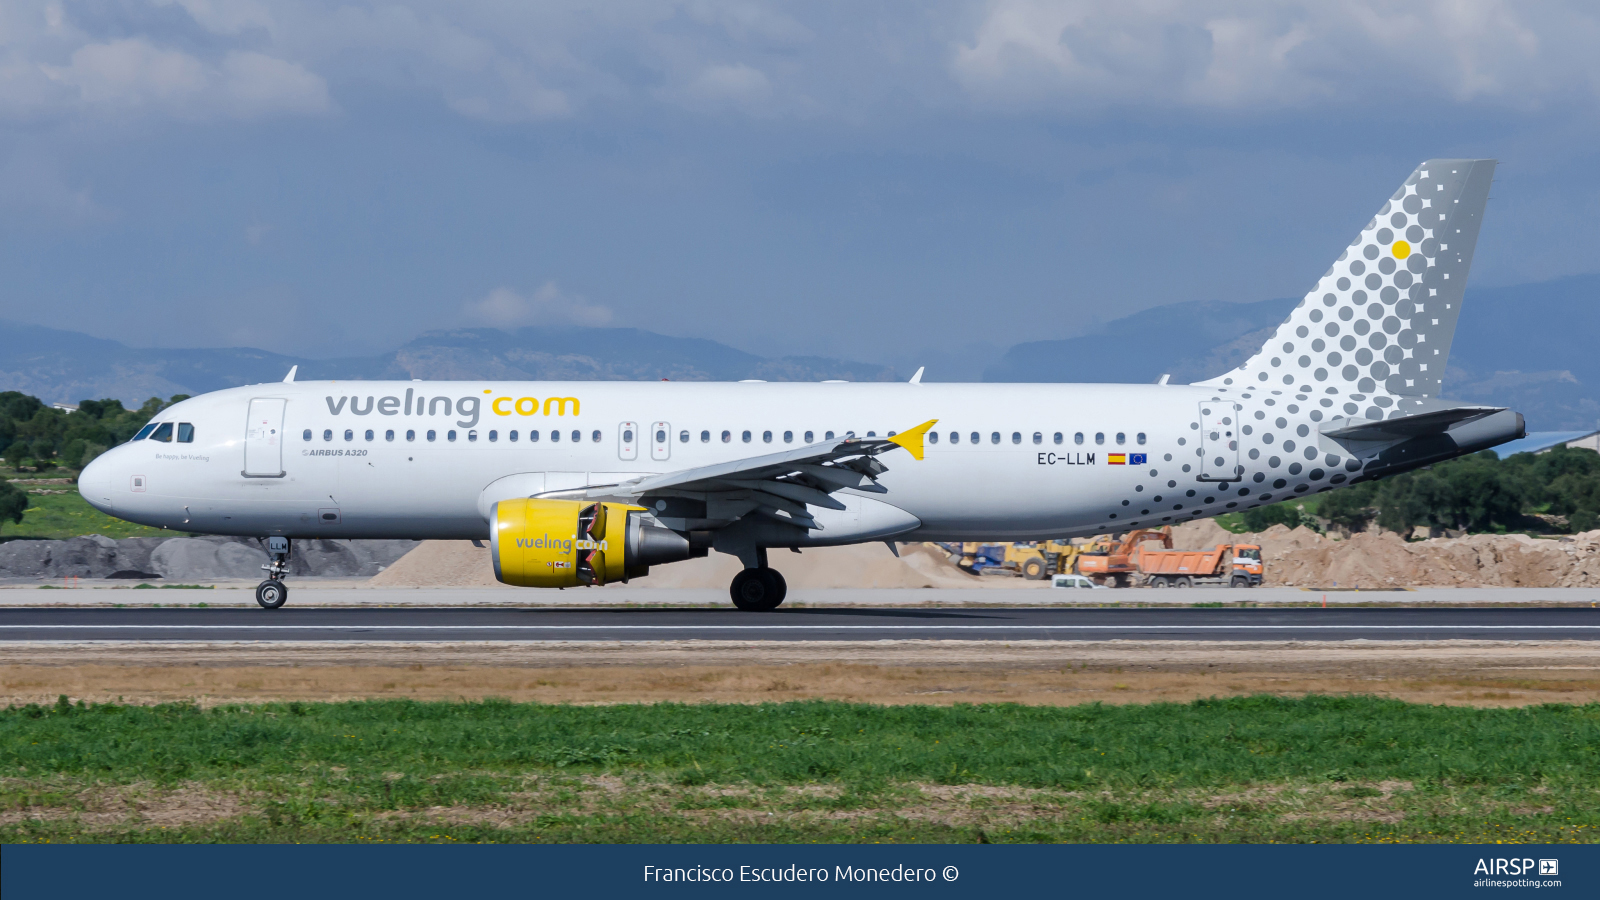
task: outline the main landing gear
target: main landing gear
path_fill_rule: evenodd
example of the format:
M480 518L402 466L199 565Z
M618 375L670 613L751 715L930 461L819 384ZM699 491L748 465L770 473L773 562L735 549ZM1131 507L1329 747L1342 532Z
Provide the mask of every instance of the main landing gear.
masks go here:
M732 601L737 608L744 611L770 611L776 609L786 597L787 585L781 573L767 566L766 552L763 548L757 551L757 566L744 569L732 580L730 591Z
M268 578L257 586L256 598L259 605L266 609L277 609L285 604L288 594L288 587L283 583L290 556L290 541L287 537L272 536L267 539L270 564L261 567L268 572Z

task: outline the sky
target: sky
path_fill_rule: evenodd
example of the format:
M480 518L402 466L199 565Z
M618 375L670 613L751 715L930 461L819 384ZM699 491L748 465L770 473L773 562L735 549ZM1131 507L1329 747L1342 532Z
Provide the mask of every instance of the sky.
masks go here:
M1189 300L1250 301L1303 294L1421 159L1490 156L1501 160L1472 284L1502 286L1600 270L1600 8L1591 2L1128 0L1116 2L645 2L208 0L0 1L0 317L77 330L139 346L250 346L314 357L380 353L433 328L556 324L613 325L719 340L761 355L820 354L929 370L928 380L971 378L1008 346L1022 341L1074 336L1134 311Z

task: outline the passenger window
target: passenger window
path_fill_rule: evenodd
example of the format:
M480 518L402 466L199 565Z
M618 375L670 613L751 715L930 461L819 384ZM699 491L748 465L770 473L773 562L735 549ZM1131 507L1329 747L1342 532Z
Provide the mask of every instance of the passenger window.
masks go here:
M766 443L771 443L773 434L771 431L763 431L763 441Z
M591 441L597 443L602 440L602 432L599 430L593 430L591 436Z
M1063 433L1059 432L1055 432L1053 436L1053 442L1058 445L1062 444L1064 438Z
M959 444L960 440L959 432L953 431L949 433L949 442L952 444Z
M498 434L497 430L490 430L488 433L488 440L491 442L497 442L498 438Z
M831 431L827 431L825 434L825 439L830 441L835 439L835 432Z
M435 430L428 430L426 433L426 440L433 443L437 438L437 434Z
M375 438L375 432L369 429L364 432L364 439L369 442L373 441Z
M1117 445L1123 445L1126 441L1126 437L1125 433L1120 433L1120 432L1116 434L1115 439Z
M550 437L551 442L559 442L561 439L561 433L557 430L552 430ZM538 440L534 436L538 432L530 432L530 440Z
M303 432L303 440L308 442L313 439L313 434L311 429L305 429Z
M1036 432L1033 435L1033 443L1037 445L1042 444L1043 440L1042 433Z
M447 433L447 440L451 442L455 441L457 437L457 434L455 430L448 430Z
M1013 432L1011 439L1012 439L1013 444L1020 444L1022 440L1021 432Z
M1001 442L1001 436L999 432L992 432L991 437L991 443L997 445Z
M785 443L792 443L793 439L793 431L785 431L783 434L783 439Z
M1103 445L1105 442L1105 437L1104 433L1095 433L1095 443L1098 445Z
M700 439L702 443L709 443L711 438L711 434L709 430L703 430L700 435Z
M348 442L353 440L353 430L347 428L344 432L344 440Z
M581 442L581 432L575 429L571 431L570 438L573 443Z
M467 440L470 442L475 442L478 438L478 433L474 430L469 430L467 433Z
M517 430L511 430L508 434L508 440L512 442L517 442L519 438L519 434Z
M804 442L809 444L814 442L814 432L810 431L806 431L804 434Z
M416 432L413 430L406 430L406 439L408 442L416 440Z
M173 425L170 423L161 423L150 436L151 440L166 442L171 442L173 438Z
M528 439L531 442L538 442L541 436L539 430L529 430Z
M390 442L394 441L395 437L395 431L391 429L392 430L386 430L385 435L385 440Z
M1075 444L1080 445L1084 444L1084 434L1080 432L1074 434L1074 440Z
M729 443L731 440L731 431L724 430L721 434L721 439L723 443Z
M747 430L743 431L741 436L743 442L748 443L752 440L752 433Z
M1138 433L1136 436L1136 441L1138 445L1146 445L1146 433Z
M323 440L326 442L333 440L333 433L331 429L325 429L323 433Z
M194 439L194 426L190 423L179 423L177 431L177 438L178 442L187 443L192 443Z
M680 443L688 443L690 440L690 432L686 430L680 431L679 440Z
M928 440L932 443L938 443L939 437L937 432L928 432Z
M148 438L151 433L158 427L156 423L150 423L140 430L131 440L142 440ZM310 431L306 430L306 439L310 441Z
M869 430L867 433L867 437L876 437L875 431L873 431Z
M981 444L981 435L977 432L971 432L970 435L970 443L975 444Z

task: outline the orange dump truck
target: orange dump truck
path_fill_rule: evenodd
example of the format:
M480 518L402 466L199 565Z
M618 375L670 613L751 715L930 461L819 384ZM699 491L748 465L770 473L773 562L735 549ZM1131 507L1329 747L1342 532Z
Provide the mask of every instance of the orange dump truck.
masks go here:
M1230 587L1253 587L1262 583L1263 571L1260 546L1247 544L1224 544L1205 550L1146 549L1143 545L1135 549L1132 561L1144 583L1157 588L1185 588L1197 585L1226 585Z

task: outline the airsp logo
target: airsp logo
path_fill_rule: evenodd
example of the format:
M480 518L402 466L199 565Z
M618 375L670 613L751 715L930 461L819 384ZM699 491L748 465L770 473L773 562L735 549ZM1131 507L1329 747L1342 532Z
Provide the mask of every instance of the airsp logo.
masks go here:
M1535 860L1528 858L1479 858L1473 874L1498 875L1523 875L1533 872ZM1542 859L1538 861L1539 875L1553 875L1558 873L1558 861L1553 859Z
M1538 871L1541 876L1555 876L1559 875L1559 864L1557 859L1542 859L1538 861Z

